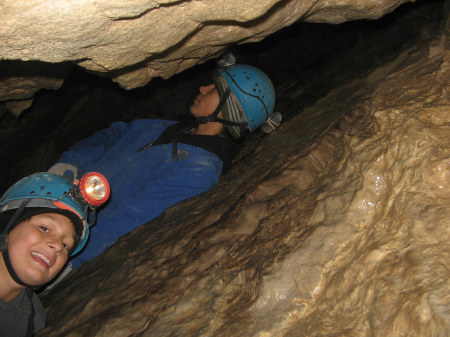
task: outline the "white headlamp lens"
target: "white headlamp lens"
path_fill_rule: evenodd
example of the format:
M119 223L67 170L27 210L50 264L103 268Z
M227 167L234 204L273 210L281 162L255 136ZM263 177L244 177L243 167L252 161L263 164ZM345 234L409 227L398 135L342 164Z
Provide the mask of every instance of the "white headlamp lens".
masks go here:
M88 195L92 198L96 200L100 200L104 198L106 196L107 192L106 186L104 182L97 176L92 176L87 179L85 189Z
M105 177L99 173L91 172L83 176L80 183L80 190L83 197L87 202L93 206L98 206L104 203L109 197L110 193L110 189L109 184Z

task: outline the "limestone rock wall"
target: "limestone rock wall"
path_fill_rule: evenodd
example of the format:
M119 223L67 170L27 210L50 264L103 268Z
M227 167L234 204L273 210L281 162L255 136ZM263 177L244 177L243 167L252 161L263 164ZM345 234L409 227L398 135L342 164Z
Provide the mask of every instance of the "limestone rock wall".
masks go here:
M171 208L160 217L123 238L103 255L74 272L44 299L50 325L38 336L384 336L446 336L450 334L449 262L450 194L450 67L449 18L447 14L439 34L431 34L424 29L423 39L408 47L392 61L385 63L369 74L339 87L267 136L251 139L236 161L235 166L213 190ZM280 88L281 100L295 101L302 92L292 81Z
M197 1L174 0L156 1L132 0L123 1L115 0L80 1L33 0L28 1L4 0L0 2L0 60L40 61L46 63L41 65L34 63L24 72L23 66L12 63L6 65L11 71L0 73L0 101L8 101L0 109L17 115L30 105L34 93L41 88L56 88L60 86L64 77L64 71L53 70L47 65L69 62L80 66L90 71L108 76L125 88L129 89L143 86L153 78L159 76L166 78L219 55L229 45L259 41L269 35L297 21L336 23L363 18L376 19L400 6L408 0L372 0L368 1L350 0L341 1L309 0L243 0L225 1L219 0ZM48 69L42 75L36 76L35 69ZM21 89L21 95L10 98L17 89Z

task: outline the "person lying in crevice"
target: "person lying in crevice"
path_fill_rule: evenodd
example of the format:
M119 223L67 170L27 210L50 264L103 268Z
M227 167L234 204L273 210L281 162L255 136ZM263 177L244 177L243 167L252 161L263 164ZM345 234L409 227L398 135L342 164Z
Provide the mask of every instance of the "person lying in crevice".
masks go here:
M195 126L191 126L175 121L143 119L133 121L128 123L118 122L86 139L81 141L62 154L57 163L48 170L64 176L78 177L88 171L101 171L110 183L112 192L109 204L99 212L96 226L92 228L93 235L83 251L71 259L73 268L78 268L86 262L97 256L114 243L118 238L158 216L169 207L181 201L209 190L217 183L221 175L231 168L233 158L237 153L237 147L234 141L226 136L227 132L236 139L248 131L252 132L263 125L266 130L270 130L280 123L280 118L271 118L275 104L275 93L272 82L261 70L249 65L233 65L216 69L212 84L200 87L200 92L193 101L190 112L198 122Z

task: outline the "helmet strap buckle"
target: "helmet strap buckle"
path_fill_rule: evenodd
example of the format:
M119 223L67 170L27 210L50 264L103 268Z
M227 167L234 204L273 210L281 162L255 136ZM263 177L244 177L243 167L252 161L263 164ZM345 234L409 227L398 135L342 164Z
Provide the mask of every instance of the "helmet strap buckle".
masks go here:
M282 114L279 112L274 111L268 118L264 123L261 128L265 133L269 133L275 130L280 125L282 118Z

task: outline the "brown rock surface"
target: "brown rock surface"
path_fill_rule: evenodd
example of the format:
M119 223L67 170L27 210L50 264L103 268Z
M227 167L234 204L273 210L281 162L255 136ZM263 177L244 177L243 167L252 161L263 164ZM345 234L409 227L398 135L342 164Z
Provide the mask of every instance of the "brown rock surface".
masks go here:
M439 34L431 34L424 28L422 40L408 47L391 62L385 63L369 74L337 88L266 137L251 138L237 159L234 168L211 191L173 207L158 218L123 238L103 255L74 272L45 299L50 325L38 336L357 336L448 336L450 332L449 262L450 258L450 172L450 67L449 18L447 13ZM302 93L295 83L285 83L279 99L295 101Z

